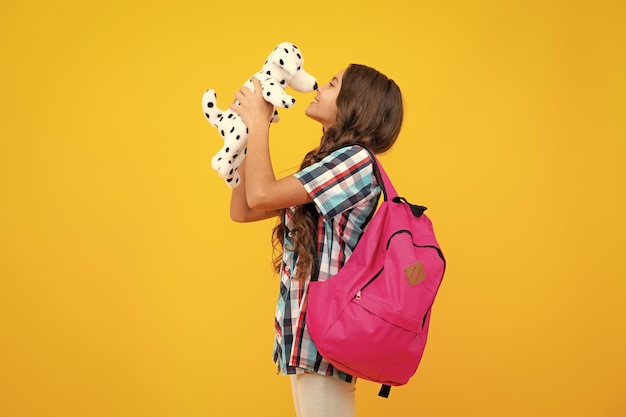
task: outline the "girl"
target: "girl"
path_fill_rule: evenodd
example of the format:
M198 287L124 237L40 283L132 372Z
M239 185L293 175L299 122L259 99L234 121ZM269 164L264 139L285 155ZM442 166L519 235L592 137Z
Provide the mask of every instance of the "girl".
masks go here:
M394 81L372 68L362 65L352 64L336 74L328 84L319 87L305 114L321 124L323 134L319 146L305 154L299 173L278 179L274 175L269 150L269 123L273 112L272 105L264 101L258 80L253 80L255 93L244 87L235 94L236 102L229 107L237 112L248 127L247 156L239 168L241 184L232 191L230 216L236 222L251 222L278 216L278 221L273 234L274 247L278 249L274 265L280 276L280 291L275 319L276 335L274 346L274 359L280 372L290 376L297 417L355 416L355 378L336 369L320 356L307 331L306 322L307 288L312 275L322 281L336 274L349 257L366 225L376 208L381 190L374 175L373 162L363 146L378 154L389 150L397 139L403 119L403 99L399 88Z

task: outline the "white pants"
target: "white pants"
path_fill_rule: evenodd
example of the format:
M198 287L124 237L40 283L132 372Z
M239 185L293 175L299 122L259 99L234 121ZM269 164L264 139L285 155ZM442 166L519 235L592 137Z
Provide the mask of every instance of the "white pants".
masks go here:
M290 375L292 391L297 417L355 417L355 392L356 388L354 383L347 383L336 378L315 373L306 373L302 374Z

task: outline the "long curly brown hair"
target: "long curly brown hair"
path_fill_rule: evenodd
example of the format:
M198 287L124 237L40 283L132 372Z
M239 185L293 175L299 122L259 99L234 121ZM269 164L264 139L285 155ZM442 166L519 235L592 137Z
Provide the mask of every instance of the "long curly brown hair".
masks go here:
M324 131L319 146L308 152L301 163L300 170L321 160L335 150L347 145L358 144L365 146L376 154L389 150L395 142L399 134L403 119L404 101L400 90L396 83L380 72L368 66L357 64L350 64L344 73L336 102L338 114L336 123ZM295 279L302 282L310 276L317 261L317 230L319 215L313 203L308 203L295 208L292 227L290 231L293 238L293 247L283 248L285 229L283 210L273 231L272 238L275 255L273 264L276 272L280 272L282 265L282 249L293 250L297 253L297 265Z

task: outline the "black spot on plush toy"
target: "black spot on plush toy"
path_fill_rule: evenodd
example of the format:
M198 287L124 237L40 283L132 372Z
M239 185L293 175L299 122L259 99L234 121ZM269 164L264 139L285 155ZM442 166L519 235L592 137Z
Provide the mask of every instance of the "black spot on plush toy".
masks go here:
M260 81L264 99L276 107L289 108L295 104L295 99L284 91L288 86L299 92L310 92L317 89L317 83L315 78L303 69L304 60L298 47L288 42L281 42L271 53L265 62L261 70L252 76ZM218 130L224 141L223 146L212 158L212 166L232 189L239 185L240 178L237 169L245 157L247 141L247 128L237 113L229 109L224 111L217 107L216 93L212 88L203 93L202 106L206 119ZM251 78L245 82L244 86L254 91ZM278 113L275 109L271 122L279 122Z

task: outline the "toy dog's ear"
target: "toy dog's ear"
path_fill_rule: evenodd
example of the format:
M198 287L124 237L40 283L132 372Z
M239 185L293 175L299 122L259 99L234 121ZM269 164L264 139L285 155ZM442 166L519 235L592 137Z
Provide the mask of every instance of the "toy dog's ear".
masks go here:
M289 73L290 75L294 75L298 70L298 62L302 59L294 45L284 42L277 46L270 56L270 61L279 66Z

